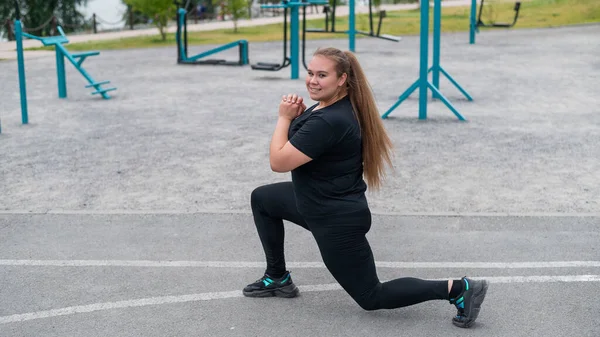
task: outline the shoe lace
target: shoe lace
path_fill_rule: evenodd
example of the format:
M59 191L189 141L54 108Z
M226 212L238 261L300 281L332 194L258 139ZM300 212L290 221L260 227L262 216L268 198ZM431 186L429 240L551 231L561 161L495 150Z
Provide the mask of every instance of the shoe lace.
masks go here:
M256 283L260 283L258 282L262 283L265 279L269 278L269 276L265 274L266 275L264 275L259 279L254 282Z

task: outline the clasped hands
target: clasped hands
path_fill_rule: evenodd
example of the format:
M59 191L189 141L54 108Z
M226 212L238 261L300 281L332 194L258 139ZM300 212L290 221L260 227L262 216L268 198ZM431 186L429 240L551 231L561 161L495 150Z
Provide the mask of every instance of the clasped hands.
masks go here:
M279 110L279 116L283 118L287 119L291 121L300 115L306 110L306 106L303 102L303 98L295 94L291 94L287 95L283 95L280 103Z

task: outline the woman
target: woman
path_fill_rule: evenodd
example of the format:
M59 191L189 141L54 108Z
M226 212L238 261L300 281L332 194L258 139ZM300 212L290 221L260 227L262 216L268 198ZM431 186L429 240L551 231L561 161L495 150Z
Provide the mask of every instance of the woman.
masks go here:
M378 279L372 252L365 236L371 225L371 215L365 195L367 187L379 189L384 173L384 162L391 166L392 145L383 126L370 88L360 64L353 54L333 48L318 49L309 64L306 85L310 98L318 103L306 110L302 97L292 94L283 97L279 107L279 116L270 145L270 165L274 172L291 172L292 182L277 183L256 188L251 195L251 205L255 223L266 257L267 267L263 277L244 288L243 295L250 297L295 297L299 292L286 269L284 254L284 219L299 225L311 232L315 239L326 267L345 291L365 310L389 309L407 306L431 300L447 300L458 308L458 312L452 321L457 326L470 327L476 319L488 287L487 282L463 278L459 280L434 281L405 277L382 283Z

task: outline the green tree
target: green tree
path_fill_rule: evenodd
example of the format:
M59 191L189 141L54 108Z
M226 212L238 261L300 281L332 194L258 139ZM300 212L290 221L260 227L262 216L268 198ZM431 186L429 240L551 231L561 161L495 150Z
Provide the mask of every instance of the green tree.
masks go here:
M227 0L226 6L223 12L226 14L231 15L232 20L234 25L234 33L238 32L237 24L239 19L245 17L247 14L247 0Z
M141 13L152 19L154 24L158 29L164 42L166 39L167 27L168 21L176 16L176 7L173 2L173 0L125 0L126 4L132 7L133 10Z
M126 0L121 0L121 2L129 8L123 14L122 19L125 23L125 26L133 26L137 24L145 24L150 20L147 16L140 12L133 10L132 12L131 6L127 5Z
M25 31L38 36L48 36L56 33L53 29L55 23L62 26L66 33L81 30L89 27L90 22L84 18L83 14L77 10L77 6L85 6L89 0L16 0L21 14L21 20L24 26ZM16 18L15 5L15 0L2 0L0 3L0 36L6 37L11 35L7 29L7 21L13 23ZM52 17L56 18L55 22Z

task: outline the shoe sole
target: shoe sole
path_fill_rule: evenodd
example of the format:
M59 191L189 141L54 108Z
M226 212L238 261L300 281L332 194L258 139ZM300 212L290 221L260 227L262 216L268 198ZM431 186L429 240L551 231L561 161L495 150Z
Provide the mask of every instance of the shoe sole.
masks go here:
M247 297L263 298L264 297L273 297L292 298L298 296L300 290L293 284L292 284L279 288L262 290L248 292L243 290L243 295Z
M489 284L486 280L482 280L482 288L478 292L474 294L471 300L471 309L468 316L465 321L460 322L452 321L454 325L463 328L467 328L471 327L478 317L480 310L482 304L487 292Z

